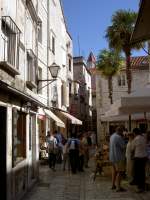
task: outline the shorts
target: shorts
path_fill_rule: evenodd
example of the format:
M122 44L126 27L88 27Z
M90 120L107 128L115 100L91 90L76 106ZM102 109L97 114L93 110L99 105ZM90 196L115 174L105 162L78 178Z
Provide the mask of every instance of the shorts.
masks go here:
M120 160L122 161L119 161L115 163L113 163L113 166L117 172L124 172L126 167L125 162L125 160Z

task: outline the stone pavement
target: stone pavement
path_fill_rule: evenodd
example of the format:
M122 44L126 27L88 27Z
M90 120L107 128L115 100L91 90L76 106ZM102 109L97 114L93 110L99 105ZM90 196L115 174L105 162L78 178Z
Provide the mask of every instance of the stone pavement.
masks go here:
M30 191L28 193L24 198L23 200L150 200L150 191L145 192L141 194L137 194L134 187L128 186L127 182L124 181L124 187L128 188L127 189L127 192L121 192L121 193L114 191L111 190L111 185L110 168L106 170L105 169L105 174L102 176L97 176L95 182L93 182L92 177L92 167L89 168L85 170L85 172L80 173L73 175L70 172L66 171L64 172L61 165L57 165L56 170L56 172L50 171L52 170L48 168L48 165L42 165L40 168L40 178L39 183L36 184L34 188Z

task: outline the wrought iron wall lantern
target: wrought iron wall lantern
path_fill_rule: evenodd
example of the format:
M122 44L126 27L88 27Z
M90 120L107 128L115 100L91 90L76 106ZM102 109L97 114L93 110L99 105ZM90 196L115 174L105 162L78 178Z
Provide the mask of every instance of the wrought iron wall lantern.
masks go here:
M60 67L60 66L55 63L52 64L52 65L48 67L49 70L51 74L52 78L53 79L50 79L38 80L38 84L39 86L39 82L48 82L48 83L40 88L38 88L38 91L44 88L49 85L57 79L58 74Z
M21 107L20 111L23 112L23 111L27 113L29 113L31 109L32 105L31 102L25 102L27 103L23 103L21 106Z

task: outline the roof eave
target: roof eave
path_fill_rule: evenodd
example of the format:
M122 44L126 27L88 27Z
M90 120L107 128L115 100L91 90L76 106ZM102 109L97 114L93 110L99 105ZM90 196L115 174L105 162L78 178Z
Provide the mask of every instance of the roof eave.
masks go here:
M149 5L148 8L150 5L150 1L148 0L142 0L140 4L140 6L137 19L136 22L133 33L132 34L131 39L130 41L131 45L145 41L150 39L150 32L148 32L145 34L144 35L142 34L143 32L141 29L141 23L145 24L144 25L145 28L146 26L145 21L141 20L143 15L146 13L145 10L147 6L148 5ZM138 32L140 32L139 36L138 33Z

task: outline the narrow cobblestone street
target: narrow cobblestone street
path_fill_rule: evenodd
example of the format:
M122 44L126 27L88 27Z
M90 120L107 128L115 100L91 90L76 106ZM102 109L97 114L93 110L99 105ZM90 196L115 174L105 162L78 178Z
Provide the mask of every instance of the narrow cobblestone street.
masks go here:
M141 194L137 194L134 187L129 187L126 181L123 182L125 188L127 188L127 192L123 192L121 193L114 191L111 190L111 182L110 171L108 168L106 173L102 176L97 176L95 182L93 182L92 177L92 167L89 168L84 172L73 175L70 172L66 171L64 172L61 165L57 165L56 172L51 171L48 167L47 165L42 165L40 168L40 179L39 181L34 188L30 191L28 193L24 198L23 200L112 200L116 199L121 200L149 200L150 198L150 191Z

